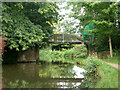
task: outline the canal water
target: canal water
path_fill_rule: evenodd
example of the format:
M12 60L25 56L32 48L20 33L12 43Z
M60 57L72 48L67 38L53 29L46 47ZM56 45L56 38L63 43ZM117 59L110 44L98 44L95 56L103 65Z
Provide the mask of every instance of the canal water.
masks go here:
M85 70L76 65L66 64L47 64L49 63L43 64L27 63L18 63L20 64L7 65L3 65L2 78L2 84L3 88L80 88L81 84L84 80L83 80L84 78L83 73Z

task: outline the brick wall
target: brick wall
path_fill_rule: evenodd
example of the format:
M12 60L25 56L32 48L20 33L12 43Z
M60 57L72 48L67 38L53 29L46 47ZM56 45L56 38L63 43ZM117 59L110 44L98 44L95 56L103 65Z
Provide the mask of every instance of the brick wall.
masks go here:
M0 57L2 57L2 53L4 53L4 49L6 41L5 43L4 39L5 41L5 37L2 35L0 35Z
M2 57L2 36L0 34L0 57Z

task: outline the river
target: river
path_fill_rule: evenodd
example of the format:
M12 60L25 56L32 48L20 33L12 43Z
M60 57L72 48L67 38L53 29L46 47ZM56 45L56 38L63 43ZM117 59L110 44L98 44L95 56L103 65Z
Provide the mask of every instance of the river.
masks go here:
M84 80L84 77L83 72L86 71L79 66L70 64L57 64L43 63L45 64L38 63L40 64L32 63L17 63L19 64L3 65L2 68L2 84L3 88L80 88L81 84Z

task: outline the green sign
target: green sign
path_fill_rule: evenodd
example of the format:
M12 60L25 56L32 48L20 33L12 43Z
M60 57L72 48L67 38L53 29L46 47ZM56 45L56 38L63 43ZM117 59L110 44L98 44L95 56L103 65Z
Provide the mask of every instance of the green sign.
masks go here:
M87 30L93 30L94 29L94 25L92 24L88 24L85 28L83 32L83 41L88 41L90 37L91 38L93 42L94 39L94 34L92 34Z

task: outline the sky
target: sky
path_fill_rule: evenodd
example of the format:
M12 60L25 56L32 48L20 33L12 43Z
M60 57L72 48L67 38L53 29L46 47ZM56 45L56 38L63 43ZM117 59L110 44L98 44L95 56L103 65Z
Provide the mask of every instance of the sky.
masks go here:
M72 9L72 5L69 9L65 10L63 7L67 6L67 2L64 2L60 4L57 4L60 9L59 11L58 9L58 13L61 15L65 15L64 19L60 22L64 22L66 20L70 22L74 22L74 25L72 26L73 28L76 27L77 24L78 26L80 21L76 19L75 20L72 16L71 18L67 15L69 15L74 12L70 9ZM66 29L61 27L61 32L64 32L62 31ZM75 29L78 31L78 28Z

